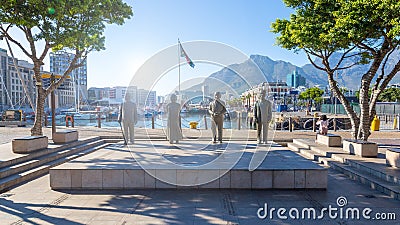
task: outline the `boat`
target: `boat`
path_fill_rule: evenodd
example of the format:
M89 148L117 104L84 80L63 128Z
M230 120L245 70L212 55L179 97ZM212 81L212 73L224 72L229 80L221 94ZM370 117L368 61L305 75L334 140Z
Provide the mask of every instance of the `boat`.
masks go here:
M152 113L148 112L147 111L144 115L145 118L150 118L154 115Z

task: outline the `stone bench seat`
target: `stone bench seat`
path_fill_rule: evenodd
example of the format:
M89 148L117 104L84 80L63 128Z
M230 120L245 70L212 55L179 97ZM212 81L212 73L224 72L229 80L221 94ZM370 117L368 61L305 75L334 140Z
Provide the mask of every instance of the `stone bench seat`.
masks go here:
M65 130L63 131L59 131L55 132L52 136L53 142L56 144L62 144L77 141L78 139L78 131L74 130Z
M400 168L400 148L390 148L386 150L386 164L393 167Z
M317 143L319 143L325 145L329 147L340 147L342 144L341 136L333 134L329 134L329 132L327 135L317 134Z
M26 136L28 137L14 138L12 141L12 149L14 153L24 154L39 150L46 149L48 146L48 137L46 136Z
M344 139L343 142L343 150L351 154L357 155L363 157L377 157L378 151L378 147L376 143L367 141L348 139Z

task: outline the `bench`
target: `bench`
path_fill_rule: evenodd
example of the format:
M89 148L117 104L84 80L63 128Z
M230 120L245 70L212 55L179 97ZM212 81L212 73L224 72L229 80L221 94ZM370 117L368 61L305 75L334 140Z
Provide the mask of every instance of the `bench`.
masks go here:
M53 133L52 138L53 142L56 144L62 144L77 141L78 139L78 131L74 130L63 130L65 131L60 131Z
M367 141L348 139L344 139L343 142L343 150L351 154L354 154L363 157L377 157L378 151L378 147L376 143Z
M48 137L46 136L28 136L26 137L16 138L12 140L12 151L15 153L24 154L43 149L46 149L48 146Z
M341 142L341 136L333 134L329 134L329 132L327 135L317 134L317 143L319 143L325 145L329 147L340 147L342 143Z
M386 150L386 164L393 167L400 168L400 148L390 148Z

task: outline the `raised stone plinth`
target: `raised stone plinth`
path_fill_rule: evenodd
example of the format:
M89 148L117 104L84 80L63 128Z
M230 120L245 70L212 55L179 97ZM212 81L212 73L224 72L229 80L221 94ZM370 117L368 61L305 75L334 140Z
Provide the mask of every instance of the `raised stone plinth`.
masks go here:
M318 143L331 147L340 147L342 145L341 140L341 136L333 134L329 134L329 132L327 135L317 134L317 143Z
M63 131L58 131L52 134L52 139L55 144L62 144L71 142L79 140L78 139L78 131L74 130L65 130Z
M14 153L25 154L33 152L38 150L45 149L48 147L48 137L46 136L28 136L26 137L16 138L12 140L12 149Z
M390 148L386 150L386 164L393 167L400 168L400 148Z
M327 169L316 164L277 144L258 146L254 144L234 142L227 144L207 145L207 143L197 144L183 139L178 145L172 146L165 141L137 143L131 147L132 152L124 145L116 144L96 152L53 168L50 171L50 184L52 189L163 189L167 188L174 189L188 188L225 189L327 189ZM254 154L262 154L269 150L266 157L255 170L248 170ZM230 159L234 158L239 154L239 160L230 165ZM222 160L216 166L211 164L216 160ZM156 148L162 159L156 155L153 148ZM174 163L168 165L162 160L167 160ZM150 167L147 162L154 163Z
M357 155L363 157L377 157L378 149L378 147L376 143L365 141L358 140L344 139L343 142L343 150L351 154Z

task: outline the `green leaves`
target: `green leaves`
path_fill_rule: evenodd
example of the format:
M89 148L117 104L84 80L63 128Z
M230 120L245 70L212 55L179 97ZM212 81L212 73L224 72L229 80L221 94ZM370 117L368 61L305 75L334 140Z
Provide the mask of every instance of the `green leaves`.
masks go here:
M306 100L318 100L323 95L324 91L317 87L311 87L313 88L309 88L305 91L301 93L300 92L299 99Z
M113 24L122 25L126 19L132 18L132 8L120 0L23 0L4 0L0 6L0 20L1 24L10 24L23 29L31 29L33 31L33 37L35 41L44 41L50 44L53 50L65 48L81 50L91 49L99 51L105 49L104 43L105 39L103 34L105 29L105 24Z
M400 101L400 89L398 88L387 88L381 93L378 99L379 101L384 102L396 102Z
M322 50L339 51L361 43L365 43L374 48L378 48L382 42L383 35L393 40L394 44L398 45L398 40L400 33L400 2L396 0L359 0L355 1L341 0L284 0L286 5L295 9L295 13L291 15L289 20L285 19L277 19L272 25L272 32L280 34L277 38L277 44L288 49L309 49L317 52Z

